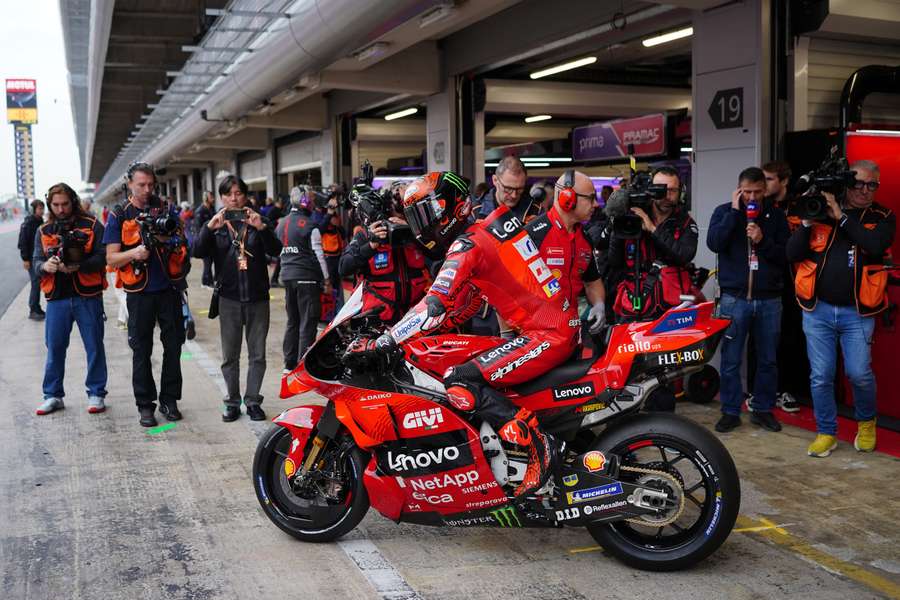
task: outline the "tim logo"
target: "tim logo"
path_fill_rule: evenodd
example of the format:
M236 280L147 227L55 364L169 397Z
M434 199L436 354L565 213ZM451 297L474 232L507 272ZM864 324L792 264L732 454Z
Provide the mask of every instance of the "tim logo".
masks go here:
M444 422L444 418L440 407L408 413L404 416L403 423L404 429L418 429L423 428L426 430L436 429L438 425Z

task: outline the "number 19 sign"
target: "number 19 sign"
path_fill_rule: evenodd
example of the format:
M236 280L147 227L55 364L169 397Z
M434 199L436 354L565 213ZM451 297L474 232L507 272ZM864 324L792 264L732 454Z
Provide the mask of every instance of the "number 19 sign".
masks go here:
M730 89L722 90L717 91L708 109L708 113L716 129L742 128L744 120L743 103L743 88L734 88Z

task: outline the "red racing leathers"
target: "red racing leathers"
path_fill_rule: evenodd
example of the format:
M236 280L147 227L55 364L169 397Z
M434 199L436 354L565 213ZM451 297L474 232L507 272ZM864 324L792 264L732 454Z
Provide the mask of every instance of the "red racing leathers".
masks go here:
M531 380L559 364L569 357L579 342L580 324L576 306L565 299L559 284L521 223L507 208L501 206L482 221L471 226L450 246L445 262L424 298L391 329L390 336L398 343L461 325L477 311L483 299L496 308L499 315L520 333L517 337L479 355L469 362L449 369L444 378L450 402L461 411L475 411L496 429L516 416L517 408L502 394L493 390Z
M573 231L569 232L563 223L555 206L526 225L526 230L540 251L542 257L554 276L559 280L563 296L573 304L577 304L579 295L584 291L585 284L598 280L600 276L593 255L591 246L584 234L581 225L577 225Z

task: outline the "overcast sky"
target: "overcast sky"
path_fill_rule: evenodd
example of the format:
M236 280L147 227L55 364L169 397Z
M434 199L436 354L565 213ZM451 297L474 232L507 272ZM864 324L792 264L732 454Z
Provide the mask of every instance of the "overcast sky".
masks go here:
M14 2L3 0L0 4L0 83L5 91L5 78L37 79L38 123L32 126L36 194L40 199L51 185L62 180L79 190L82 186L78 155L71 110L59 5L58 0L32 0L24 2ZM0 196L16 192L16 182L13 126L6 122L4 98L0 126Z

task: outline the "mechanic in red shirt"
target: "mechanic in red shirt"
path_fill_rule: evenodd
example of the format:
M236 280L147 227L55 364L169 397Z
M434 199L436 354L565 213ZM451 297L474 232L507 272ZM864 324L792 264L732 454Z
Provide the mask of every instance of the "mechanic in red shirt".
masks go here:
M566 360L580 341L580 324L575 305L565 298L559 282L541 256L539 250L518 219L503 205L482 221L470 225L471 204L467 182L452 172L433 172L415 181L407 189L404 201L406 216L416 238L431 251L437 251L451 242L446 259L425 297L385 334L375 340L358 339L348 348L347 355L359 355L390 351L402 342L461 325L477 311L483 300L494 306L500 316L520 334L460 365L448 369L444 379L449 401L459 411L476 414L492 426L506 442L524 447L530 458L524 479L515 492L516 497L544 486L558 452L556 441L540 429L536 416L526 409L517 407L499 390L534 379Z
M564 172L555 185L553 205L548 212L528 223L525 229L539 249L544 261L560 284L563 296L572 305L577 307L579 296L583 289L591 307L588 316L591 334L599 333L605 324L605 307L606 291L594 258L591 246L584 234L582 223L587 222L596 206L596 191L590 178L585 174L570 169Z

